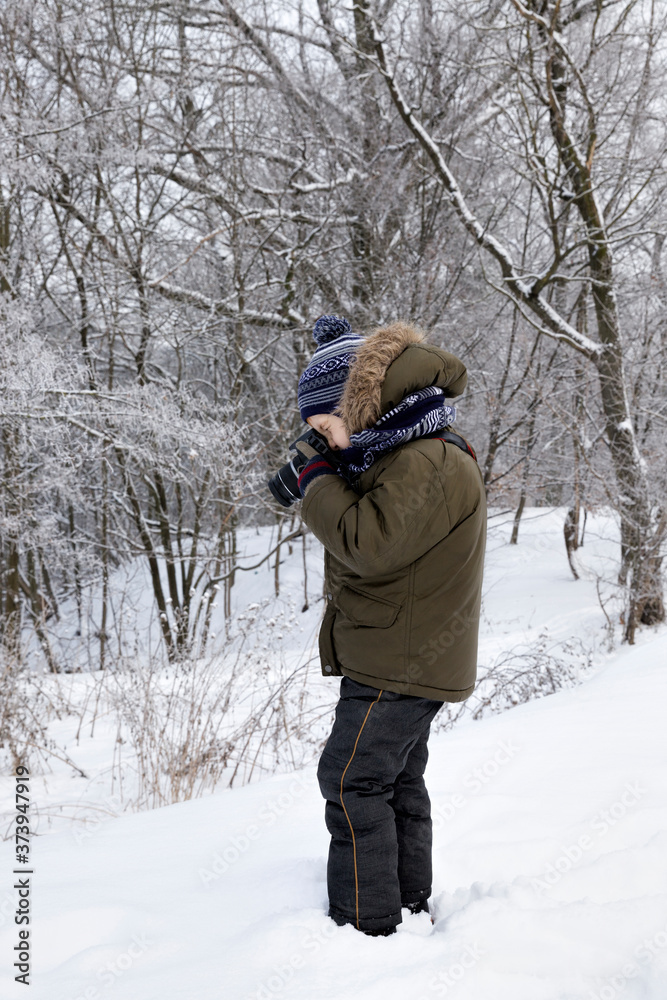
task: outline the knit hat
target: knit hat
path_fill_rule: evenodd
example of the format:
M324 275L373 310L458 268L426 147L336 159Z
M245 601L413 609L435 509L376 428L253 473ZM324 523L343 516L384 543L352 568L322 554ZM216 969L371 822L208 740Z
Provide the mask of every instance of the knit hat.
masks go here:
M298 387L298 404L303 422L311 415L331 413L335 410L341 398L351 362L355 352L365 338L352 333L351 325L346 319L331 315L319 317L315 324L313 334L318 346L308 366L300 377Z

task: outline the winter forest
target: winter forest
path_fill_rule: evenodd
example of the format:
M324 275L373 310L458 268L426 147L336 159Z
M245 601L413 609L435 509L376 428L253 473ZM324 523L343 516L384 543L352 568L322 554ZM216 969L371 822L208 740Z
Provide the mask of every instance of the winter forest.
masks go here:
M21 3L2 8L2 161L0 181L2 316L2 477L0 483L0 627L5 688L20 702L26 673L116 670L217 654L212 620L230 637L242 531L263 526L254 562L269 569L279 596L281 551L306 544L297 508L280 509L265 488L300 430L295 384L313 349L312 324L324 311L345 314L360 333L399 317L410 319L467 363L470 384L457 424L477 450L491 506L512 516L516 544L525 507L559 506L573 574L588 512L613 510L620 526L614 614L631 642L638 626L663 620L661 559L665 530L665 280L662 254L666 231L665 10L645 0L359 4L303 3ZM12 698L3 699L3 743L13 748L28 720ZM150 597L137 608L136 574Z
M666 230L665 11L648 2L398 3L344 5L292 3L121 4L5 3L1 14L3 159L0 178L2 317L0 628L7 691L13 691L25 667L61 672L129 667L145 660L179 662L217 649L210 634L214 605L229 632L241 530L272 525L256 563L274 563L274 593L280 594L280 549L304 544L298 509L279 509L265 488L300 429L294 387L312 349L312 322L324 311L347 315L359 332L399 317L415 321L468 365L470 386L458 425L477 449L491 506L512 513L515 543L525 507L552 505L567 511L563 537L576 575L576 552L589 511L612 510L621 526L617 573L624 636L664 619L660 551L665 535L665 282L662 253ZM2 737L13 746L12 724L25 721L7 699ZM128 579L135 571L151 594L139 612Z
M304 430L296 402L297 382L315 348L311 329L322 313L348 318L361 335L401 318L425 330L429 340L461 358L469 370L455 429L475 447L489 506L489 599L486 599L479 688L465 706L447 705L439 717L439 731L453 734L459 723L572 689L601 656L635 654L665 622L663 553L667 536L667 10L660 0L4 0L0 5L0 754L4 773L27 763L46 783L32 817L42 832L71 827L78 847L109 816L142 812L259 780L287 780L314 759L325 739L337 693L321 676L315 641L322 612L321 546L301 521L300 504L278 507L266 483L289 458L289 444ZM550 632L536 611L529 636L529 601L558 606L561 624ZM318 996L283 979L268 995ZM576 985L530 996L589 999ZM228 993L231 999L261 995L264 980ZM516 589L503 595L505 571L516 572ZM633 994L631 978L605 1000Z

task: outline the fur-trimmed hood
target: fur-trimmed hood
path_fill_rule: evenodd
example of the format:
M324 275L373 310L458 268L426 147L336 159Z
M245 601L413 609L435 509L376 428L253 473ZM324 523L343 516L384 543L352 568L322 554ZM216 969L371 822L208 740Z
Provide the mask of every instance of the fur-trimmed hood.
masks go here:
M444 390L445 396L454 397L464 391L467 381L466 368L460 360L450 353L425 342L424 334L410 323L396 322L388 326L377 329L367 337L356 351L339 405L336 412L344 421L349 434L354 434L373 426L381 416L393 408L407 395L419 389L434 385Z

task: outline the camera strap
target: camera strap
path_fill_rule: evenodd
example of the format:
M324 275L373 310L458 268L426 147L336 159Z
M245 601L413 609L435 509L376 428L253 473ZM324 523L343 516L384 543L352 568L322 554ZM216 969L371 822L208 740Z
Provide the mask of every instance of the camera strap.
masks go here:
M454 432L449 430L444 430L432 436L432 439L441 440L455 445L468 454L477 462L477 457L475 452L471 445L461 436Z

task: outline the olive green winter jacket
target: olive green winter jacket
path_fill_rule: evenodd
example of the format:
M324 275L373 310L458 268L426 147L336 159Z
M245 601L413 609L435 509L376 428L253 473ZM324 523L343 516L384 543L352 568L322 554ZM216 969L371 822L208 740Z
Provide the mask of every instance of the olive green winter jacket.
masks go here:
M323 674L346 676L373 687L450 702L462 701L472 693L475 684L482 576L486 529L486 504L482 477L475 461L457 446L435 439L412 440L383 456L361 475L356 492L340 476L319 476L308 489L302 508L303 519L325 547L326 607L319 640ZM351 433L371 425L410 392L429 385L439 385L449 397L462 393L466 383L466 367L453 355L427 344L411 326L395 324L368 337L357 352L338 411Z

